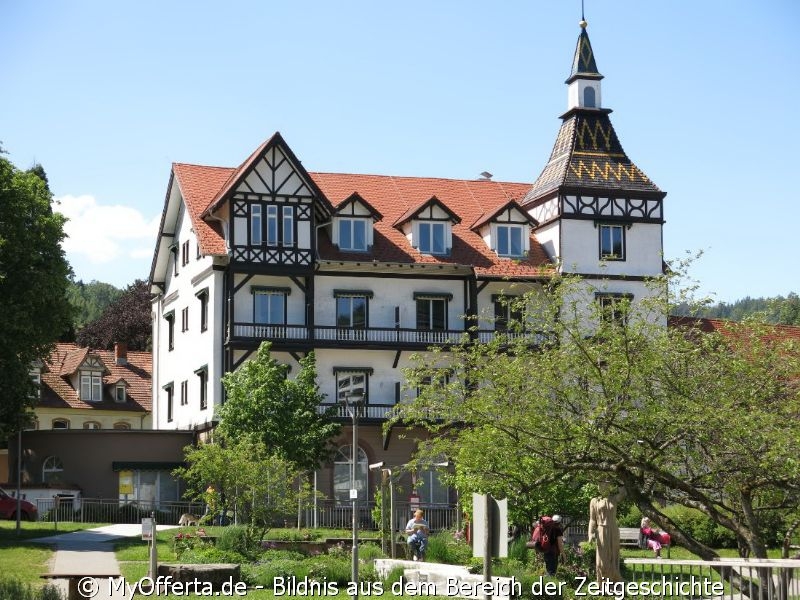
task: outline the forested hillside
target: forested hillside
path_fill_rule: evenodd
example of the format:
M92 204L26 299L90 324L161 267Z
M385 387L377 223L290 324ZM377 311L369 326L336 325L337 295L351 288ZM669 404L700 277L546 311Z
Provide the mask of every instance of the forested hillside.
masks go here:
M763 316L767 322L788 325L800 325L800 296L796 293L792 292L785 296L753 298L749 296L731 303L722 302L710 306L697 316L709 318L716 318L740 321L750 316L758 315ZM675 311L676 315L684 316L689 314L688 308L684 305L680 305Z

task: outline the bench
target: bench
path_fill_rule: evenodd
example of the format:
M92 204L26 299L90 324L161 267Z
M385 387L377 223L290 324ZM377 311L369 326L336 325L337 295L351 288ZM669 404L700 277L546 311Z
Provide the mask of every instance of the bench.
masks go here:
M640 529L635 527L620 527L620 546L633 546L642 549L647 549L646 539L641 533ZM670 544L662 544L662 547L666 549L668 559L670 555Z
M95 581L96 587L79 589L79 582L87 578L96 580L98 579L107 581L111 579L121 577L120 573L89 574L85 573L78 574L74 573L48 573L40 575L40 578L52 580L68 580L68 591L67 600L82 600L98 593L91 594L91 589L98 590L102 590L103 583Z

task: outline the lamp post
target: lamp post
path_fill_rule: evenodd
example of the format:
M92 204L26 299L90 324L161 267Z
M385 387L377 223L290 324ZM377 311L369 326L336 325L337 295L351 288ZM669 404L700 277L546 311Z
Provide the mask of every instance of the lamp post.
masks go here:
M363 395L346 392L343 399L344 406L352 419L352 435L351 458L352 463L351 478L351 488L349 492L352 503L352 559L351 580L357 587L358 583L358 490L356 486L357 476L358 448L358 424L359 414L358 410L363 403ZM357 598L357 588L353 597Z

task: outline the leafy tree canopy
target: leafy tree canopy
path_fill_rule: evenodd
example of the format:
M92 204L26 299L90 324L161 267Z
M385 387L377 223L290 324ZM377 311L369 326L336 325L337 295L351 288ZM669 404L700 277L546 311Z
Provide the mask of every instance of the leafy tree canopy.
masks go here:
M110 284L97 281L92 281L88 283L79 280L70 282L67 294L67 298L75 310L73 325L76 331L100 317L108 307L122 295L123 291Z
M263 443L245 435L233 440L218 437L213 443L196 446L188 446L184 449L188 467L179 469L174 472L187 483L187 496L204 501L221 515L234 511L240 520L247 523L248 546L252 547L262 539L265 532L277 518L289 515L312 496L307 484L294 485L299 479L300 474L294 464L267 451ZM213 486L213 499L209 497L208 486Z
M313 352L300 360L300 369L296 377L289 379L288 366L279 364L270 354L271 344L264 342L259 348L254 358L223 378L227 398L219 412L221 433L230 440L244 434L252 434L272 452L305 470L312 470L330 457L332 452L331 439L339 433L341 426L325 414L319 414L318 408L324 397L316 384L316 365Z
M13 433L28 420L35 398L29 373L33 362L47 356L59 334L67 328L71 320L71 308L65 297L71 270L60 244L64 237L64 217L52 211L52 195L41 167L25 172L19 170L0 154L0 305L2 312L0 329L0 438Z
M131 350L149 350L151 346L152 323L151 318L151 298L147 282L143 280L137 280L123 291L116 300L111 303L98 318L88 324L77 332L76 340L79 345L102 349L112 349L115 342L126 342Z
M607 482L625 489L628 500L670 532L677 541L704 558L714 558L714 551L693 539L661 511L657 499L698 509L733 534L756 557L766 557L768 524L785 517L800 504L800 465L796 446L800 435L799 349L790 341L776 337L760 323L732 324L724 336L695 329L689 319L683 327L665 327L677 294L665 279L654 281L648 297L638 299L634 308L624 297L608 313L601 310L588 283L567 278L554 282L547 294L529 294L520 300L521 322L512 325L510 334L488 343L466 343L448 353L427 353L407 375L411 386L421 385L424 391L398 418L425 426L435 434L421 449L424 456L447 457L456 464L456 481L462 492L489 492L526 505L548 507L570 488L583 489L584 482ZM446 367L454 377L436 376Z
M785 296L749 298L749 296L730 303L722 302L702 307L697 311L693 311L694 307L687 303L678 304L675 308L673 314L680 316L695 314L708 318L716 318L739 321L754 317L761 318L769 323L800 326L800 297L794 291Z

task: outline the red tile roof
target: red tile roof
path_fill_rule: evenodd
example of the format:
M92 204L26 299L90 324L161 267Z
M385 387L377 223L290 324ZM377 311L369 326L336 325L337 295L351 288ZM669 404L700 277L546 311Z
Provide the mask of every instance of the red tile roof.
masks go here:
M97 410L110 410L134 412L149 412L152 408L151 389L152 357L151 352L127 351L127 365L116 365L113 351L104 350L90 350L71 343L59 343L46 362L46 368L42 374L42 386L39 406L43 407ZM99 402L87 402L79 399L77 390L71 384L71 374L75 372L89 353L99 358L105 365L103 399ZM127 384L126 403L115 402L113 384L123 378Z
M513 183L484 180L469 180L332 173L308 173L324 197L322 201L337 207L356 192L384 218L375 223L374 244L369 254L338 251L323 232L319 241L319 252L321 260L362 261L366 259L392 263L423 263L473 266L479 276L502 277L535 277L552 273L552 263L535 236L531 235L529 256L518 260L498 257L470 226L514 200L520 201L530 189L529 183ZM188 209L203 254L222 255L226 253L223 235L217 224L204 221L201 216L209 207L218 204L268 143L269 139L237 168L212 167L175 163L173 169ZM422 255L394 225L434 196L461 221L454 223L452 253L447 256Z
M681 327L689 329L695 329L707 333L717 332L724 336L732 336L736 335L736 329L741 323L728 320L678 316L670 316L669 321L669 327ZM800 326L766 324L764 330L764 340L771 340L782 341L795 340L800 343Z

